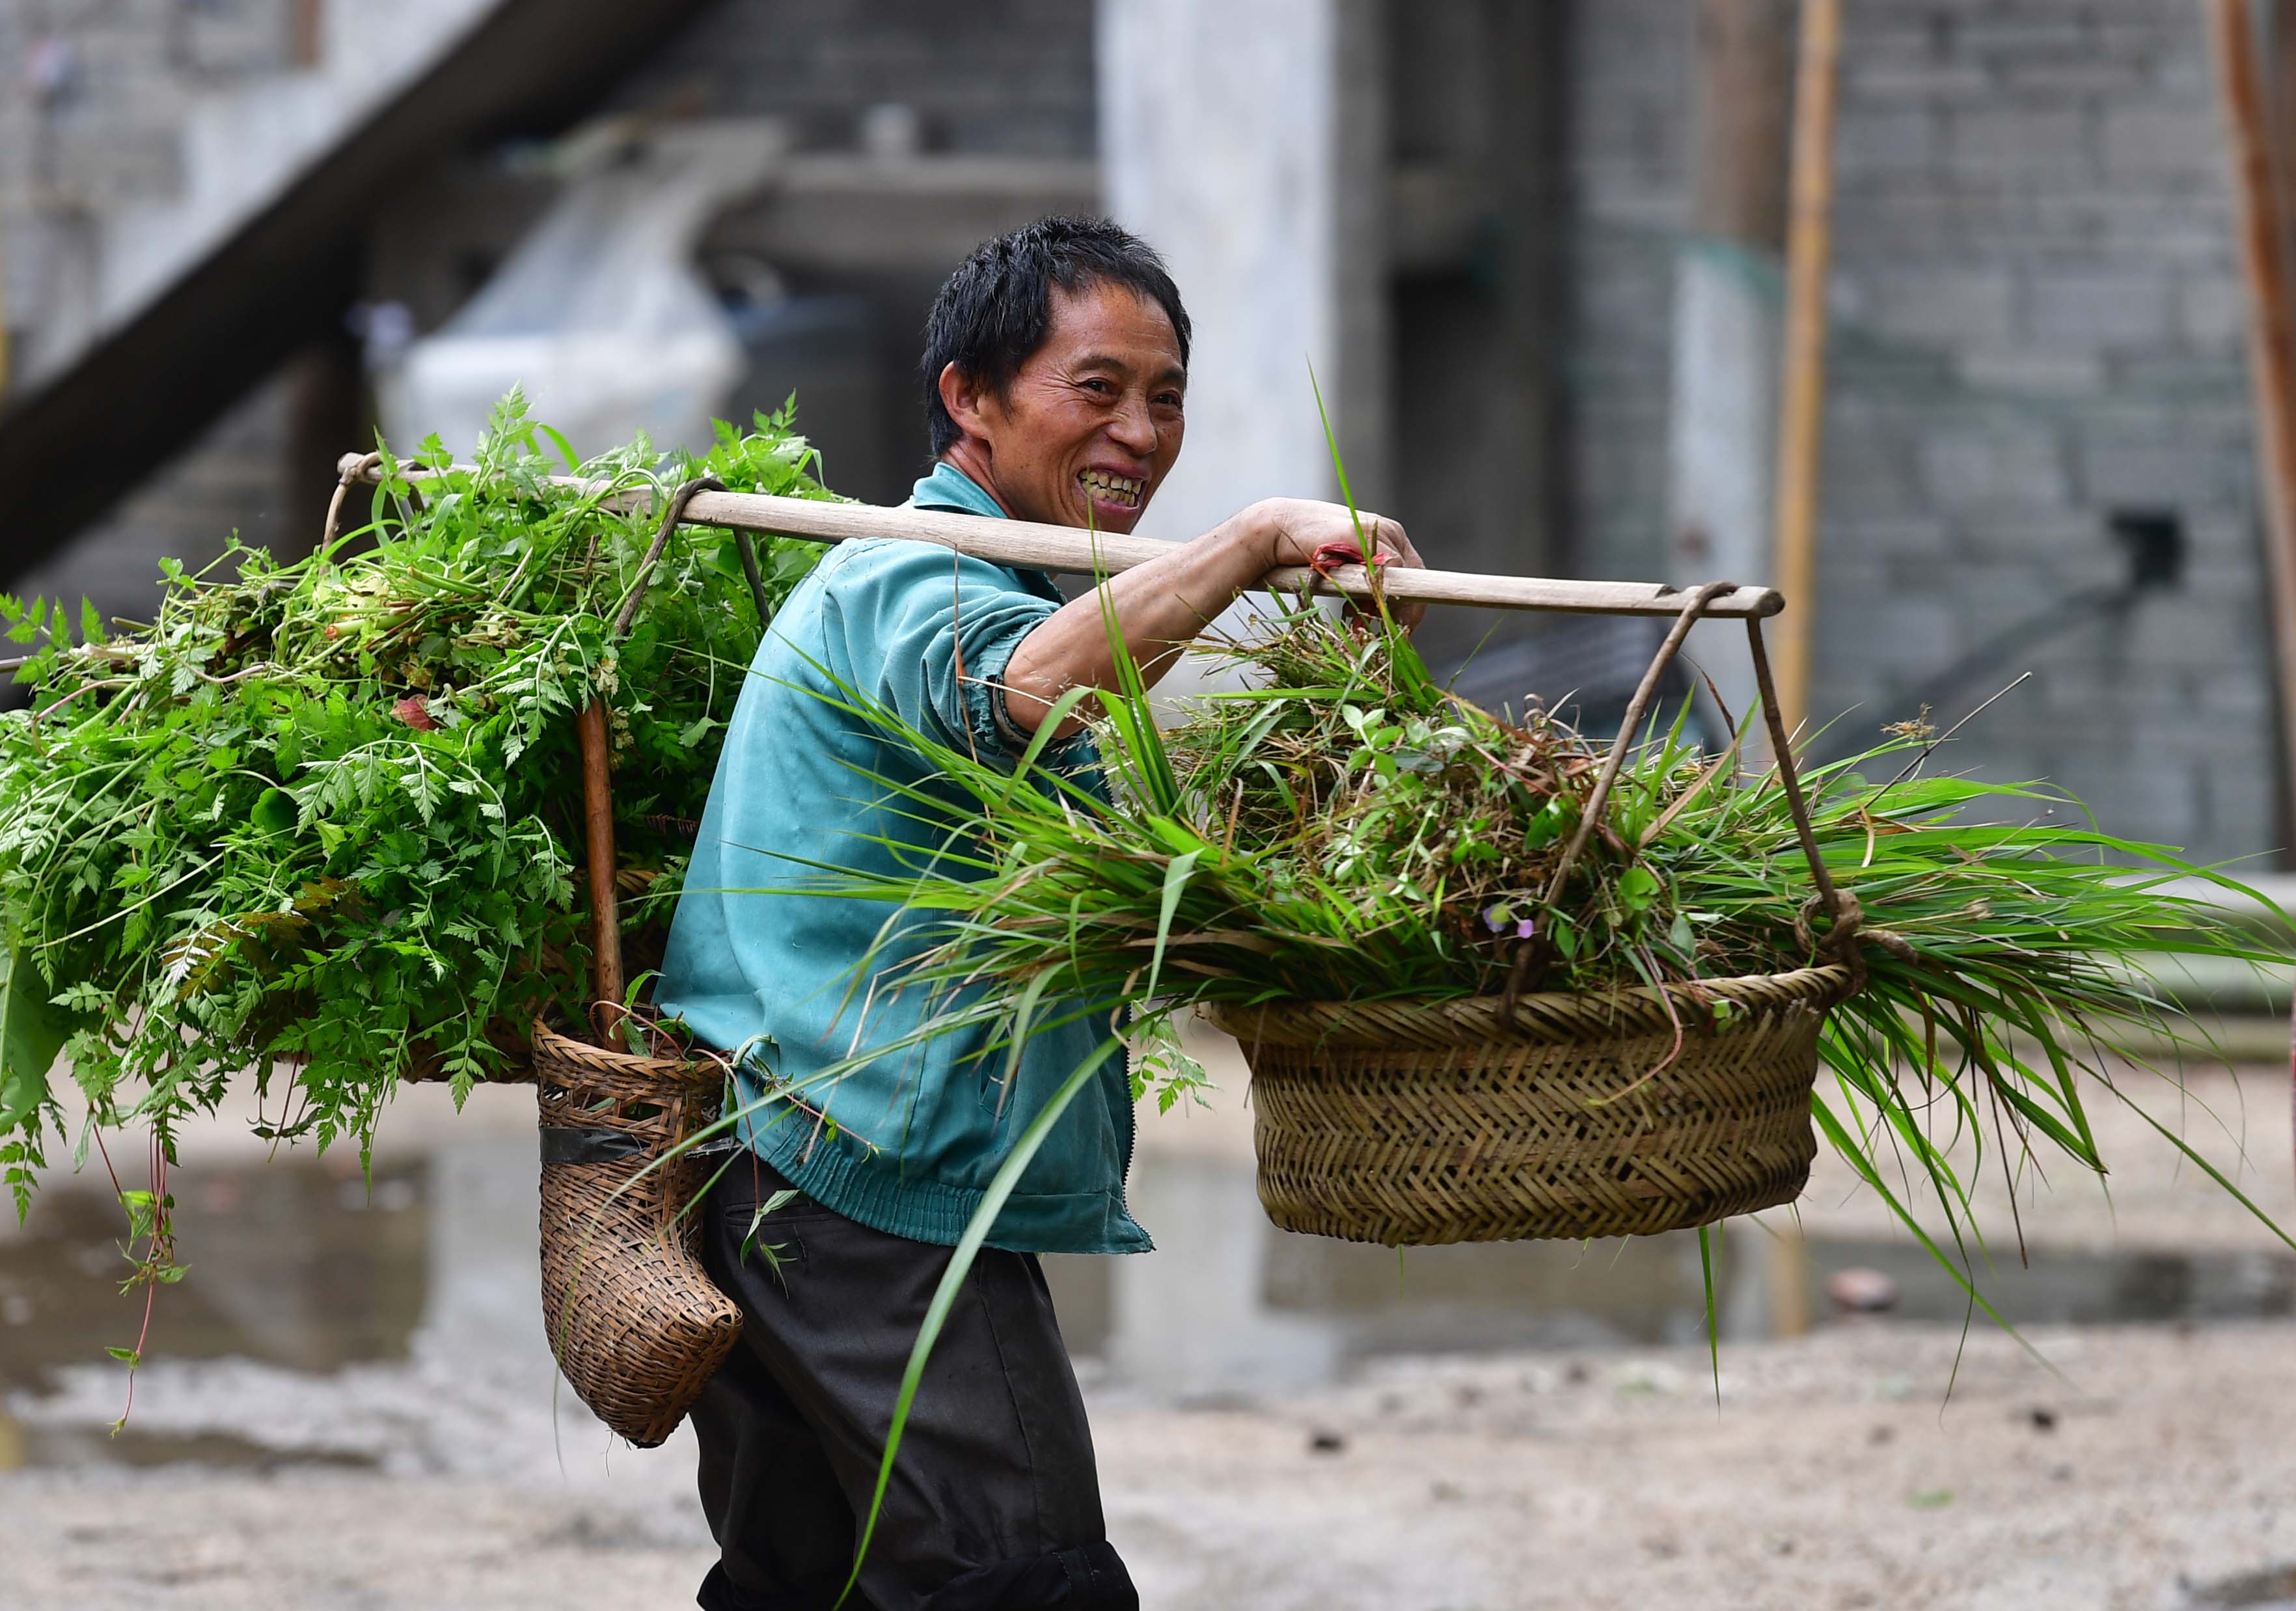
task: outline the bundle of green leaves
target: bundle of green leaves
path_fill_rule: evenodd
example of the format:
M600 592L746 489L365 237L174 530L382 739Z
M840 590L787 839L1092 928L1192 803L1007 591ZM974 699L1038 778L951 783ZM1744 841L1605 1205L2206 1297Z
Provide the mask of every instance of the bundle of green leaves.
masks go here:
M692 474L714 474L734 490L826 499L788 408L721 437L705 458L658 454L644 439L584 462L512 393L464 468L433 437L406 463L384 453L367 522L293 564L237 544L201 575L168 564L155 620L142 626L2 600L15 641L37 646L15 672L31 703L0 718L0 1160L20 1214L63 1116L50 1076L60 1050L86 1102L78 1155L104 1130L135 1123L166 1144L184 1116L217 1106L231 1080L251 1079L267 1135L367 1141L395 1082L419 1065L453 1079L456 1095L509 1064L523 1026L553 1010L579 1018L587 958L575 868L582 842L573 713L594 697L610 707L617 830L629 921L666 916L760 623L729 531L681 527L620 642L610 624L634 589L668 489ZM817 544L759 541L768 601L778 601L815 561Z
M1827 961L1816 887L1778 771L1743 762L1744 724L1720 755L1700 754L1674 725L1635 734L1581 857L1557 883L1563 849L1587 815L1606 752L1536 705L1520 723L1477 707L1441 687L1383 611L1336 619L1304 601L1230 650L1252 686L1201 699L1167 733L1103 593L1119 687L1063 695L1015 769L943 744L855 689L838 691L840 707L931 760L941 777L931 789L865 776L933 830L937 850L889 877L820 864L792 869L788 888L882 904L937 925L939 943L890 974L873 955L853 970L854 991L920 990L931 1005L910 1034L869 1045L857 1062L966 1027L1008 1057L1044 1029L1080 1020L1122 1023L1021 1127L956 1247L911 1353L863 1536L865 1551L931 1351L1002 1207L1061 1115L1111 1058L1130 1051L1136 1093L1170 1108L1204 1078L1180 1050L1176 1021L1199 1003L1419 999L1692 985ZM1890 727L1873 750L1802 773L1819 854L1833 882L1862 904L1863 986L1828 1017L1813 1116L1824 1136L1982 1311L2006 1327L1971 1273L1985 1240L1953 1148L1964 1136L2012 1168L2028 1153L2062 1156L2095 1179L2105 1171L2086 1108L2091 1095L2122 1100L2292 1247L2226 1175L2125 1094L2120 1080L2161 1043L2207 1051L2208 1035L2151 977L2153 966L2194 956L2285 969L2287 920L2264 896L2168 850L2097 831L2076 800L2051 789L1923 773L1939 737L1919 719ZM1097 738L1098 776L1044 765L1050 735L1077 716ZM1705 1227L1709 1338L1715 1341L1711 1245ZM2021 808L2008 824L1978 820L2005 801ZM2242 905L2278 920L2266 930L2234 915Z
M1016 775L947 748L857 698L852 707L932 757L967 802L939 855L913 877L871 880L822 869L798 882L932 912L945 937L899 981L942 1002L916 1036L986 1024L1008 1046L1055 1022L1119 1010L1131 1015L1137 1079L1170 1103L1200 1076L1167 1032L1195 1003L1461 997L1690 984L1807 967L1822 961L1825 924L1777 771L1744 765L1741 742L1706 755L1685 740L1683 719L1638 733L1581 857L1556 887L1557 862L1584 815L1606 752L1536 705L1520 723L1473 707L1436 683L1406 636L1372 617L1345 622L1303 606L1233 652L1255 686L1205 699L1168 735L1134 672L1116 693L1072 693L1062 711L1090 713L1113 805L1090 781L1027 763ZM1924 773L1938 737L1920 722L1894 728L1868 753L1807 769L1802 781L1830 877L1862 904L1864 987L1832 1013L1821 1049L1836 1089L1816 1101L1818 1126L1925 1242L1972 1236L1967 1182L1947 1157L1953 1136L1974 1131L2010 1157L2037 1148L2103 1173L2085 1103L2162 1041L2206 1051L2207 1034L2151 977L2162 960L2197 956L2284 969L2286 939L2233 914L2272 905L2219 872L2094 828L2078 801L2050 789ZM1883 1164L1926 1175L1945 1221L1926 1226L1884 1177ZM2006 801L2021 808L2006 824L1977 819Z

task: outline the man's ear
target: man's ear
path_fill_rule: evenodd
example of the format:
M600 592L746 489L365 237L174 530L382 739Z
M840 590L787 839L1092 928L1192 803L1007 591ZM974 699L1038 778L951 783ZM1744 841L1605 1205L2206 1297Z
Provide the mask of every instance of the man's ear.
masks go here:
M944 406L962 435L986 440L992 437L992 415L1001 418L1001 409L993 392L980 386L954 361L945 364L938 379L938 392Z

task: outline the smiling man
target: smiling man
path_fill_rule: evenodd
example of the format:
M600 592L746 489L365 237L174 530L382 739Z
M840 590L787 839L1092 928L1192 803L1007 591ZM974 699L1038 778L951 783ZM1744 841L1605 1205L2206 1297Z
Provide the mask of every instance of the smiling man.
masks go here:
M1048 577L906 541L864 541L837 547L793 593L761 647L734 714L656 994L709 1044L742 1052L751 1097L905 1035L922 1005L885 981L931 939L866 903L768 893L808 863L897 874L939 838L896 790L934 791L930 763L840 707L840 690L858 691L945 743L1013 765L1067 689L1115 685L1115 657L1099 598L1064 602ZM721 1554L699 1598L712 1611L810 1611L833 1604L851 1566L909 1352L955 1244L1019 1133L1105 1033L1081 1021L1032 1038L1015 1065L958 1034L884 1056L758 1112L705 1211L705 1257L745 1314L742 1343L695 1405L701 1498ZM1095 1090L1071 1105L1021 1179L947 1323L916 1397L859 1586L875 1611L1014 1611L1136 1607L1138 1597L1105 1533L1087 1421L1036 1255L1146 1251L1124 1198L1134 1118L1126 1070L1111 1062ZM1176 286L1152 249L1106 221L1051 218L980 246L940 290L928 325L923 372L934 465L910 500L917 507L1128 533L1181 452L1191 328ZM1348 510L1321 502L1267 500L1108 584L1118 630L1152 683L1247 585L1357 535ZM1089 767L1092 740L1071 721L1045 751L1054 765ZM1419 563L1398 525L1365 515L1365 531L1398 563Z

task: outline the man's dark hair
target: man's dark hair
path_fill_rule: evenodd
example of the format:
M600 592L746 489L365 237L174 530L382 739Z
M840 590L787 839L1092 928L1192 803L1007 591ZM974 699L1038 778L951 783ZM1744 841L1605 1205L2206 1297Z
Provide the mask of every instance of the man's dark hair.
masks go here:
M1024 363L1042 346L1050 330L1053 287L1072 294L1095 285L1122 286L1160 306L1171 322L1184 364L1188 359L1192 328L1177 288L1159 255L1144 241L1107 219L1049 217L978 246L940 289L929 316L921 368L932 457L938 460L962 435L939 395L939 376L951 362L975 382L1001 398Z

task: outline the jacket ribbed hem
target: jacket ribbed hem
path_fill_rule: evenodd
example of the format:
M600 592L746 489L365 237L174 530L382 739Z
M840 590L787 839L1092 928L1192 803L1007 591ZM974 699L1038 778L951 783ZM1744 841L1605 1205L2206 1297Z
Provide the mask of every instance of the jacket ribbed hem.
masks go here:
M882 1163L819 1134L804 1116L793 1115L783 1122L750 1128L748 1139L758 1156L807 1196L849 1220L888 1234L930 1244L953 1246L959 1241L987 1194L982 1190L898 1173L898 1160ZM1152 1251L1150 1237L1128 1216L1116 1193L1029 1194L1017 1190L1008 1198L986 1242L990 1247L1013 1252L1108 1255ZM1080 1232L1078 1223L1098 1221L1097 1233Z

